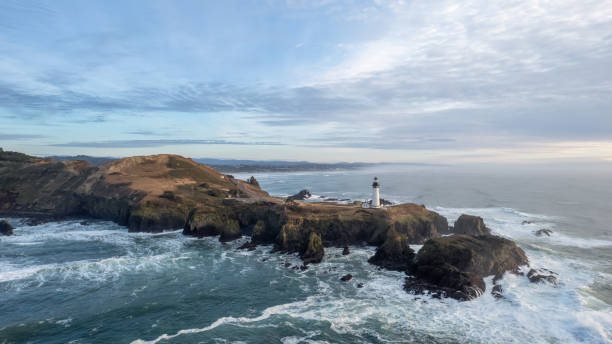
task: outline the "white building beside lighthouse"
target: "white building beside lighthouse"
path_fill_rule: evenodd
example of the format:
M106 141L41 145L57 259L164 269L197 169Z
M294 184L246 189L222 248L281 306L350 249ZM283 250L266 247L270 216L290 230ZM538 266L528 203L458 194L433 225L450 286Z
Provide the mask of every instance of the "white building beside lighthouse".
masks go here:
M378 179L379 178L375 177L372 185L373 189L372 201L371 206L375 208L379 208L381 206L380 201L380 191Z

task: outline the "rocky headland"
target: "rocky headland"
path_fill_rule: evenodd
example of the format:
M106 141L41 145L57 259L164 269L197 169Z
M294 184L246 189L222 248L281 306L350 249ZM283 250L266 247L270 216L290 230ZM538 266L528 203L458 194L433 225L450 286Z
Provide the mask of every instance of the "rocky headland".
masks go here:
M358 203L304 202L299 199L307 198L306 191L289 198L272 197L260 188L254 176L243 182L185 157L174 155L138 156L114 160L95 167L84 161L56 161L0 150L0 214L35 218L39 221L60 219L68 217L88 217L113 221L128 227L129 231L157 232L182 228L184 234L197 237L218 236L220 241L231 241L247 234L251 239L241 248L252 249L259 245L272 245L274 251L282 253L298 253L305 265L321 262L325 254L325 247L346 247L364 244L377 246L376 254L368 261L382 268L406 272L412 276L406 280L406 290L418 293L430 293L465 300L481 295L485 291L484 276L494 275L497 280L507 271L514 272L529 262L523 251L512 241L492 235L480 217L464 215L451 228L444 216L415 204L401 204L378 208L364 208ZM410 244L425 244L417 254L410 248Z

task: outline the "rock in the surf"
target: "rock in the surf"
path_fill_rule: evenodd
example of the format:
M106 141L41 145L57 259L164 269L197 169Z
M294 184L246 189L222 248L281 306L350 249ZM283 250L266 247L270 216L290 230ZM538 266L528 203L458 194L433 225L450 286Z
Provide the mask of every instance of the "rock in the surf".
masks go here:
M545 229L540 229L534 232L535 235L537 236L541 236L545 235L550 237L553 231L549 229L547 229L543 228Z
M405 289L410 292L419 293L430 291L442 297L450 297L460 300L469 300L482 295L486 288L483 277L492 275L499 280L506 271L518 273L520 266L528 264L528 260L523 250L510 240L496 236L490 235L475 236L469 235L454 235L447 237L435 238L427 241L418 253L412 270L414 277L406 280Z
M249 241L247 241L239 247L238 246L237 250L243 250L252 251L256 250L256 245Z
M541 268L539 269L530 269L527 274L527 277L531 283L549 283L553 285L558 285L558 279L557 274L550 270Z
M313 232L311 232L309 236L308 243L306 250L303 251L300 256L303 261L305 265L312 263L319 263L322 261L324 254L324 249L322 241L320 234Z
M407 271L411 269L415 255L414 250L411 249L409 245L409 241L407 236L393 231L387 235L387 238L383 244L377 248L375 255L368 260L369 263L391 270L402 271Z
M8 221L4 220L0 220L0 234L7 236L9 236L13 234L13 229L14 229Z
M343 276L342 276L340 280L344 282L350 281L351 280L353 276L351 274L347 274Z
M499 284L495 284L492 289L491 294L497 299L499 299L503 298L503 287Z
M490 234L491 230L484 225L484 221L481 217L463 214L456 220L456 221L453 227L453 232L456 234L481 235Z

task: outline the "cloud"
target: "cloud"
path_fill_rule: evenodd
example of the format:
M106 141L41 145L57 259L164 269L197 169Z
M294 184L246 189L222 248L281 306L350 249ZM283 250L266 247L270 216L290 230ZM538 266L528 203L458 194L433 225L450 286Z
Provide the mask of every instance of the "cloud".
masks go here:
M4 133L0 133L0 140L23 140L34 139L43 138L47 137L47 136L35 134L22 134L16 133L12 134Z
M215 140L180 139L173 140L171 139L160 139L158 140L116 140L108 141L86 142L74 142L51 144L48 146L61 147L97 148L133 148L154 147L183 145L247 145L251 146L255 145L274 146L283 145L282 143L276 142L245 142L237 141Z
M456 149L519 146L524 142L583 141L609 138L612 134L612 40L612 4L604 1L484 1L376 1L357 6L351 1L311 1L294 0L285 2L299 30L284 33L273 25L260 42L276 42L288 37L286 46L268 46L264 53L258 44L235 74L248 70L256 78L244 79L229 72L227 76L191 72L201 66L182 56L169 55L159 60L145 53L165 42L131 38L128 31L90 33L54 42L64 51L78 51L88 62L74 66L56 55L28 50L23 46L0 40L0 47L39 58L35 63L20 60L17 53L0 57L0 106L5 112L22 118L64 115L79 125L104 120L108 114L148 116L201 116L203 125L211 116L232 117L236 122L247 119L244 142L228 137L226 131L236 129L229 125L213 135L232 140L119 140L59 143L53 146L82 147L149 147L166 145L213 144L276 144L286 141L298 146L321 146L387 149ZM224 57L245 44L244 37L236 41L224 41L222 51L195 40L198 49L185 50L198 57L212 55ZM298 52L311 62L298 65L303 72L285 78L274 73L284 63L291 67L298 57L287 55L289 50ZM309 14L326 18L320 22L331 34L312 42L312 23L300 17ZM192 42L184 32L173 32L170 41ZM145 128L128 134L154 136L157 130ZM274 61L268 70L254 65L257 59ZM275 134L278 138L261 143L252 138ZM122 41L137 42L139 48L132 48ZM90 54L100 46L103 54ZM244 22L246 32L254 23ZM83 118L86 112L100 115ZM274 6L284 2L270 1Z
M138 130L140 131L135 131L127 132L127 134L136 135L151 136L156 135L158 134L152 131L142 130Z
M378 137L366 136L362 137L354 136L341 136L339 137L322 137L312 138L308 140L312 146L329 147L358 148L393 150L407 150L405 149L416 150L438 148L457 147L456 143L456 139L452 138L434 137L419 137L395 138L388 140L383 137Z

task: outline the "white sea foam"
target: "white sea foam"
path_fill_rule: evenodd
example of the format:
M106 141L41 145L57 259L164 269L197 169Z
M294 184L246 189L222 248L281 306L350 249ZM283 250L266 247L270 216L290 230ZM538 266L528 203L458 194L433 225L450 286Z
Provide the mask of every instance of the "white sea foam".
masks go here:
M78 221L60 221L37 226L25 226L16 228L15 235L3 239L2 243L19 246L37 246L54 241L67 243L74 241L94 243L98 242L124 248L125 255L104 258L79 260L42 264L34 260L13 259L9 261L0 262L0 283L26 280L37 285L41 285L51 279L58 280L81 279L102 282L119 278L122 273L149 270L158 270L186 258L180 254L180 249L189 238L180 235L178 231L152 234L148 233L129 233L125 228L109 222L101 221L94 222L87 226L80 225ZM14 284L14 288L21 289L23 284Z
M183 252L184 243L192 241L202 250L213 252L215 258L209 269L219 269L228 264L250 264L265 258L282 274L277 280L292 279L307 296L302 300L268 307L255 317L222 317L205 326L181 330L173 334L164 334L150 341L138 339L132 343L154 343L213 330L222 326L245 326L262 327L277 326L279 319L299 319L328 324L332 331L357 338L377 338L379 342L421 339L425 336L464 343L608 343L612 337L612 308L584 290L588 289L595 279L602 279L601 283L609 283L610 275L596 274L583 262L562 258L547 243L555 243L556 230L552 237L534 237L532 226L520 224L527 218L537 218L539 222L554 225L555 218L517 212L509 208L459 209L438 209L444 215L466 213L483 216L496 233L518 240L526 249L532 266L548 268L558 273L561 283L558 287L529 283L525 276L507 275L500 282L504 290L504 299L496 300L489 292L492 287L491 277L487 279L487 292L476 300L461 303L450 299L440 300L408 294L402 288L405 276L398 272L380 270L366 262L374 252L374 247L351 247L351 254L343 257L339 248L328 248L323 262L303 272L285 268L282 263L301 264L297 255L269 254L270 247L259 247L254 252L234 250L243 242L220 244L217 238L207 238L195 241L175 233L153 235L128 232L121 228L109 230L70 223L53 227L58 233L48 233L42 228L8 238L13 243L35 242L49 240L69 240L98 241L127 248L127 256L30 266L0 263L0 282L27 279L43 283L48 278L98 280L119 279L122 274L140 271L165 271L170 267L179 265L189 252ZM286 336L283 341L316 342L316 334ZM353 273L354 279L345 284L338 280L345 273ZM250 266L237 270L245 275L252 274ZM135 297L144 290L137 288L129 291ZM379 331L369 325L373 322L382 324ZM356 283L363 283L363 288L356 288Z
M69 327L73 319L72 318L69 318L65 319L59 320L55 322L56 324L61 325L65 327Z
M417 252L424 246L422 245L409 245L411 249L412 248L415 252L415 253L419 253Z
M305 336L290 336L281 338L281 343L286 344L310 343L328 343L325 341L314 341L309 339L318 334L318 332L316 331L310 331L310 333Z
M50 278L58 278L62 280L73 279L82 279L96 281L105 281L118 279L122 273L129 272L147 270L159 270L181 257L174 257L169 254L160 254L151 256L133 257L125 256L108 258L97 260L86 260L72 261L64 263L46 264L35 266L22 267L16 266L11 267L6 265L2 266L2 271L0 271L0 282L5 282L31 278L35 278L39 282L44 282Z
M486 225L492 229L493 233L513 239L530 243L537 243L586 248L607 247L612 246L612 241L593 238L583 238L570 235L560 232L557 228L558 217L522 212L511 208L503 207L481 208L459 208L433 207L432 209L437 212L446 217L451 225L462 214L467 214L481 216L484 220ZM553 232L550 237L545 235L539 237L535 235L536 231L543 228L553 229Z
M313 265L304 273L292 272L301 277L304 284L312 283L312 277L316 275L315 288L307 288L312 295L303 300L269 307L256 317L223 317L204 327L181 330L173 334L164 334L153 340L138 339L131 343L157 343L182 336L206 332L222 326L242 326L248 325L268 326L285 317L328 323L330 328L338 334L355 336L365 342L367 338L376 337L382 342L400 339L409 341L429 336L465 343L605 343L610 341L612 325L610 305L602 305L599 310L586 307L590 297L581 295L577 289L592 282L593 274L570 261L553 256L545 252L535 252L530 256L533 267L547 267L557 272L562 282L557 288L547 284L532 284L525 276L506 275L500 282L504 289L504 299L498 301L489 292L492 287L492 277L486 278L487 290L481 297L469 302L460 302L450 299L441 300L407 294L402 288L405 276L398 272L379 270L364 261L375 252L372 247L359 248L354 247L349 256L341 256L341 249L331 248L326 250L326 258L321 264ZM293 336L283 337L283 342L309 342L313 336ZM339 282L339 277L346 272L354 273L354 280L348 283ZM383 321L383 332L377 332L368 326L373 321ZM363 283L363 288L354 288L357 282Z
M86 226L80 225L79 221L59 221L37 226L24 226L16 228L15 235L3 238L3 243L19 246L26 246L43 245L48 242L70 242L70 241L107 244L131 250L154 249L172 250L181 246L186 241L191 239L180 234L181 230L167 231L160 233L129 233L126 228L110 222L104 221L96 221ZM143 241L150 240L147 245L143 245Z

